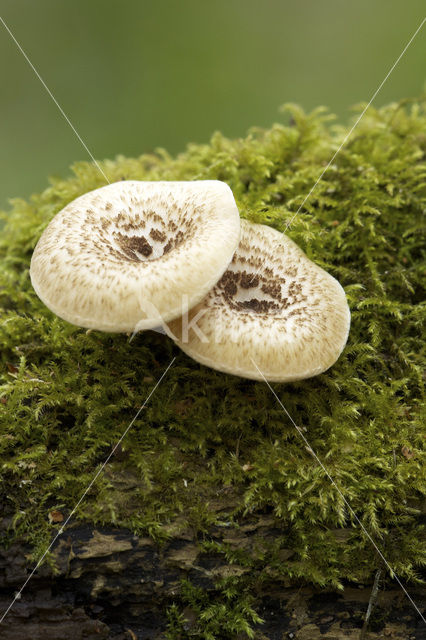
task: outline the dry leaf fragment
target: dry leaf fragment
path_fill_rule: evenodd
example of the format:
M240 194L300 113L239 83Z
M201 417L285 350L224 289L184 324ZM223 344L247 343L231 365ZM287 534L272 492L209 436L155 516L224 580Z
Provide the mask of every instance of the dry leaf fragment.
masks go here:
M402 454L403 454L406 459L410 459L414 457L415 454L406 446L404 445L401 449Z
M251 470L255 467L249 463L247 463L242 466L242 470L246 472Z
M51 523L56 523L63 522L64 518L64 516L60 511L56 510L51 510L48 515L50 524Z

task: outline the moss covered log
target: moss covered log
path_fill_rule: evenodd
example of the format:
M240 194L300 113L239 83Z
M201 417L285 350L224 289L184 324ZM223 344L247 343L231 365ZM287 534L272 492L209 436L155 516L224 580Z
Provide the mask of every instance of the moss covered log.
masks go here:
M7 579L7 551L25 543L28 568L41 556L171 361L177 357L104 470L93 483L38 574L54 576L66 540L78 527L117 528L130 532L132 540L150 540L159 554L168 554L184 531L194 550L172 591L161 595L165 638L206 638L262 637L262 593L296 586L341 591L346 585L371 583L378 568L389 574L367 536L266 385L217 372L193 362L165 336L155 332L140 333L130 342L128 336L86 331L55 317L36 297L29 280L29 263L35 244L51 218L72 199L106 183L94 164L79 162L68 179L51 179L49 188L27 200L13 199L0 239L0 515L0 541L3 557L2 603L14 582ZM288 234L314 261L338 279L346 291L353 318L348 342L340 359L328 372L314 378L273 388L400 579L411 589L416 588L425 559L422 522L425 512L424 420L425 304L424 220L426 204L426 102L417 100L369 110L308 198L304 200L347 133L323 108L307 114L294 105L286 105L285 123L250 131L245 139L229 140L217 132L207 145L191 145L175 159L162 150L135 158L120 157L100 163L109 181L223 179L232 189L242 217L283 230L292 219ZM196 581L193 567L222 567L210 574L208 587ZM85 592L85 606L103 599L102 584ZM155 579L148 573L152 594L156 593ZM74 560L70 550L67 562L72 573Z

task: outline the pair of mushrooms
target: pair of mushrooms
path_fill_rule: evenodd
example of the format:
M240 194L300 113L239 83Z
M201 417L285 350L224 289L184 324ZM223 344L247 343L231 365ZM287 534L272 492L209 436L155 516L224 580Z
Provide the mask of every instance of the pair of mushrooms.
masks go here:
M184 352L202 364L229 373L252 379L266 379L284 382L311 377L328 369L338 358L347 340L350 322L350 314L344 291L336 279L312 262L291 239L270 227L241 220L231 189L221 181L164 182L122 181L89 192L71 202L54 217L41 236L33 253L30 270L32 284L38 296L51 311L72 324L108 332L131 332L162 327Z

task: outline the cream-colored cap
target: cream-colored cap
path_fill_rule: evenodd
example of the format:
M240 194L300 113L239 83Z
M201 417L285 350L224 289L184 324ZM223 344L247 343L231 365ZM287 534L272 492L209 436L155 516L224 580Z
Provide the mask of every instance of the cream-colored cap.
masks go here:
M122 181L88 192L70 203L55 216L44 231L33 253L30 269L30 277L36 293L49 309L62 318L75 325L111 332L127 332L153 328L178 316L199 302L224 273L238 244L240 229L239 214L231 189L222 181L203 181L173 182Z
M286 382L310 377L322 373L335 363L346 344L350 325L350 313L344 290L336 279L311 261L295 243L285 235L270 227L241 220L241 240L230 265L220 280L201 302L190 310L189 314L168 323L167 331L185 353L202 364L224 372L254 379Z

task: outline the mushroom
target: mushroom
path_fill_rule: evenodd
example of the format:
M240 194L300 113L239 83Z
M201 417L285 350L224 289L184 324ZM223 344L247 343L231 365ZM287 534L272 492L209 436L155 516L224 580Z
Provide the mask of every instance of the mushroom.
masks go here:
M181 318L176 319L167 324L167 331L183 351L197 361L218 370L251 379L287 382L307 378L322 373L335 363L346 344L350 323L350 313L344 290L335 278L311 261L297 245L284 234L268 226L241 220L241 239L232 261L222 277L202 301Z
M153 328L180 315L200 301L224 273L238 244L240 229L239 213L230 188L222 181L164 182L120 181L89 192L71 202L53 218L38 241L31 260L30 273L32 284L38 296L50 310L70 323L87 328L111 332L127 332Z

